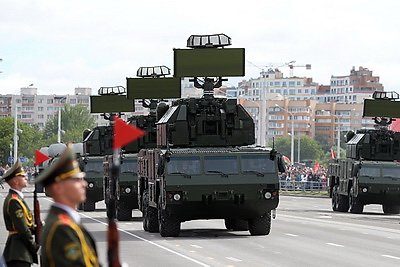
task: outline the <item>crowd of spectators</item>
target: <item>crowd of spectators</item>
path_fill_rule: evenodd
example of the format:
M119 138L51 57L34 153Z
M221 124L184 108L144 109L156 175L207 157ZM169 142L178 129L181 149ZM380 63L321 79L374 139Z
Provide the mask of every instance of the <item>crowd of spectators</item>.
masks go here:
M35 168L33 167L25 167L24 169L28 176L28 182L30 182L35 172ZM12 166L7 164L7 165L3 167L4 166L0 166L0 177L4 175L3 174Z
M286 165L286 171L283 173L279 173L279 179L281 182L281 189L294 190L326 190L327 182L327 169L317 164L313 167L309 167L302 165Z

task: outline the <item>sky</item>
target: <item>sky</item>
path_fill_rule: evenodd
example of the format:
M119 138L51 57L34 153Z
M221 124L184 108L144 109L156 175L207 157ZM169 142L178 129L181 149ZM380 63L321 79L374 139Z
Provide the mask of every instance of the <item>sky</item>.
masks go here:
M400 0L338 0L334 1L312 0L249 0L245 1L209 0L196 1L188 0L151 1L123 0L108 1L100 0L0 0L0 94L20 94L20 88L33 84L40 95L57 94L74 94L75 87L90 87L95 95L101 86L126 86L126 77L136 77L136 71L140 67L165 65L173 70L173 48L186 48L186 42L190 35L225 33L232 39L232 48L245 48L245 77L230 77L226 85L235 87L240 80L258 77L261 70L270 67L277 67L296 60L293 75L300 77L312 77L315 82L326 85L330 84L330 76L348 76L353 66L357 69L361 66L372 70L374 75L378 76L386 91L400 91L398 84L400 69ZM279 67L286 77L290 75L289 67ZM311 70L305 69L304 64L312 64Z

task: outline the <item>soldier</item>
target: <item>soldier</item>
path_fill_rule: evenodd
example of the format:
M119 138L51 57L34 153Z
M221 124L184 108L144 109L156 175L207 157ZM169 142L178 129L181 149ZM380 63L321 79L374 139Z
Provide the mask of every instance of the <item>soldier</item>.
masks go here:
M38 263L37 252L39 248L39 245L35 243L32 233L34 232L33 218L32 213L24 200L24 197L22 191L28 185L27 176L22 167L21 163L18 158L16 162L1 178L9 184L10 188L9 192L4 201L3 210L3 214L6 227L9 233L3 254L5 262L9 266L30 266L34 263Z
M41 238L42 252L42 266L99 266L95 243L92 237L83 227L80 223L80 217L76 210L79 204L85 201L86 197L86 189L87 183L83 178L86 174L81 172L73 150L72 149L72 144L68 144L65 150L56 161L41 173L34 182L41 183L46 187L46 192L53 198L55 203L52 205L45 223L43 234Z

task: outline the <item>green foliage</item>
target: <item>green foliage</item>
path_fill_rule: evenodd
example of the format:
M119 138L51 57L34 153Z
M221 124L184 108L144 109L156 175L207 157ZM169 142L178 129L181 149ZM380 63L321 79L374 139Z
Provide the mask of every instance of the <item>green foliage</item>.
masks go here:
M89 109L85 106L81 105L71 106L66 104L61 112L61 129L66 133L61 135L61 143L74 142L82 142L83 131L88 128L95 128L95 119L91 115ZM57 142L58 128L58 113L55 113L54 118L46 123L46 125L43 134L44 139L47 140L47 145L49 145Z
M316 160L321 161L322 158L324 158L324 153L322 148L320 144L316 141L307 136L300 136L300 160L310 159L311 160ZM275 147L277 151L290 158L291 152L291 136L283 136L275 140ZM292 161L297 162L298 150L298 136L294 140L294 154L295 160L291 159ZM272 143L268 145L272 147Z
M37 126L29 126L28 124L18 121L17 122L17 128L22 130L22 133L18 133L19 138L18 143L18 157L25 157L29 159L29 165L32 166L35 154L35 150L43 146L42 135ZM11 155L14 156L14 117L5 117L0 119L0 164L4 166L4 165L9 164L8 159L10 155L10 144L12 144Z

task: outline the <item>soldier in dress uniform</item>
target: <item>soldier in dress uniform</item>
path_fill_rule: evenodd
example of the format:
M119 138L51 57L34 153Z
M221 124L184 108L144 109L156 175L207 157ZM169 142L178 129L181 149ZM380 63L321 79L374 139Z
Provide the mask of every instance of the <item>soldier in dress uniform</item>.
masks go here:
M20 161L17 159L16 163L7 171L1 179L6 181L9 185L10 189L8 194L4 201L3 210L4 222L9 233L4 250L3 255L5 261L8 266L30 266L34 263L38 263L37 251L39 250L39 245L35 243L33 236L34 229L32 213L25 201L22 191L28 184L27 175L24 171Z
M47 217L41 239L41 257L43 266L59 267L60 266L99 266L95 243L92 237L83 227L80 223L80 217L76 210L79 204L85 201L87 183L84 179L85 173L81 172L72 147L72 144L68 144L65 150L55 162L46 169L35 179L35 183L43 183L47 193L54 199L54 203L51 208Z

